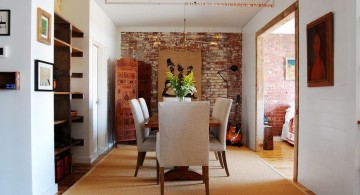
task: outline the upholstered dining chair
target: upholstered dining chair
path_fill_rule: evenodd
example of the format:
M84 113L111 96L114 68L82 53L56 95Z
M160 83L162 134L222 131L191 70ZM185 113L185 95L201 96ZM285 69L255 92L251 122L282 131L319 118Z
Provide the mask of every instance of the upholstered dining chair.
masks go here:
M179 102L179 99L176 97L163 97L163 102ZM191 97L185 97L184 100L186 102L191 102Z
M156 148L156 136L149 136L149 132L146 132L144 124L145 124L145 120L143 114L139 101L136 99L131 99L129 102L134 120L136 131L136 138L138 155L137 158L137 163L135 172L134 176L136 177L139 169L143 164L146 154L146 152L155 152Z
M209 136L210 142L210 151L214 151L218 158L223 169L224 167L227 175L228 176L229 176L229 172L226 159L226 135L228 123L228 120L233 100L232 99L222 98L217 98L214 105L212 113L212 116L220 122L220 127L212 128L210 129L211 133L210 138Z
M206 194L209 194L209 176L208 172L209 154L209 102L200 101L198 102L160 102L158 110L159 114L159 132L157 135L156 152L160 183L161 194L164 195L164 167L183 166L202 166L202 177L205 184Z
M148 121L150 116L148 107L144 98L139 98L138 100L140 104L141 109L144 117L145 122ZM150 136L156 136L156 132L158 131L151 131L151 128L145 128L146 134L148 134Z

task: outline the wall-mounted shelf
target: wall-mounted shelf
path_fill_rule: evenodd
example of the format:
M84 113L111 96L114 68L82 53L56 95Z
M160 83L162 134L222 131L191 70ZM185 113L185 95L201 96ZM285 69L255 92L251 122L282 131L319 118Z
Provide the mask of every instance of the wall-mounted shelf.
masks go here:
M76 139L72 138L72 144L70 145L75 146L84 146L84 139Z
M55 149L54 151L55 155L57 155L70 149L70 146L64 146L66 147L55 148Z
M76 27L72 25L72 37L75 38L83 38L84 37L84 33Z
M72 118L72 122L76 122L81 123L85 120L83 118L85 117L82 116L75 116L73 117Z
M74 47L72 47L72 51L71 56L74 57L83 57L83 51L78 48Z
M65 120L56 120L55 122L54 120L54 125L58 125L63 124L67 121Z
M83 78L83 73L72 73L71 76L71 78Z
M19 90L20 88L20 73L18 72L0 72L0 89L11 90Z
M72 92L71 95L72 95L72 99L83 99L84 97L83 93L79 92Z
M72 73L71 69L72 65L72 57L83 57L83 52L81 49L74 47L72 41L74 37L79 38L84 37L84 33L79 29L71 24L68 20L64 18L57 13L54 13L54 77L56 81L56 89L54 92L54 117L55 123L54 129L55 149L55 181L57 182L71 172L71 164L72 160L71 151L73 146L84 146L84 139L72 139L72 122L81 122L84 120L82 116L74 116L71 107L71 99L83 99L84 95L80 92L71 92L71 78L82 78L82 73Z

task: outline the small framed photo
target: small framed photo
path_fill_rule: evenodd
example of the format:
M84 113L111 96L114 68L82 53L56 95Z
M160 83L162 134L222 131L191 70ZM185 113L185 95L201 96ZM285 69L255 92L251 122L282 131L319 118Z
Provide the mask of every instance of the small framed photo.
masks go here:
M307 25L307 81L308 87L334 86L334 65L333 63L334 59L333 52L334 54L333 46L334 48L333 35L333 14L334 13L330 12L325 15L315 20Z
M35 60L35 91L52 91L54 90L53 85L53 64L51 63L39 60Z
M10 36L10 10L0 10L0 36Z
M40 8L38 8L37 11L37 39L38 41L48 45L51 45L51 14L48 13Z
M286 80L295 80L295 65L296 67L295 58L293 57L286 57L285 60L285 72Z

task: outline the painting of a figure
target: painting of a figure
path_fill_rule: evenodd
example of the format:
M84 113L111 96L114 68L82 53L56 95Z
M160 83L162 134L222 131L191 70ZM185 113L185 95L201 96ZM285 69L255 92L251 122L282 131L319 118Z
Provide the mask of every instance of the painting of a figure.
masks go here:
M327 14L312 22L307 25L307 75L308 87L333 86L333 15L331 12Z

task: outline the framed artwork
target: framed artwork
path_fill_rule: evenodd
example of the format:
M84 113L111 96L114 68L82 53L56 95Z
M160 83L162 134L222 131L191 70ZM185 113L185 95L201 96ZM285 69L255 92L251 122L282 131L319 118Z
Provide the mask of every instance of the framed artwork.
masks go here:
M37 11L37 39L38 41L48 45L51 45L51 15L45 11L40 8L38 8Z
M9 36L10 34L10 10L0 10L0 36Z
M311 22L307 26L307 81L308 87L334 86L333 47L333 13L331 12Z
M53 91L53 64L51 63L39 60L35 60L35 91Z
M285 72L286 80L295 80L295 65L296 67L295 58L293 57L286 57L285 60Z

